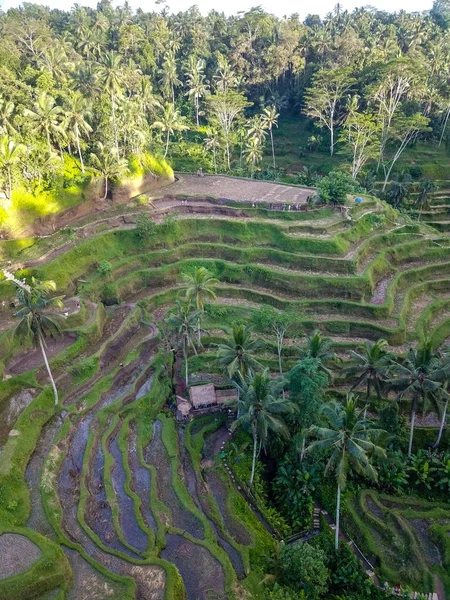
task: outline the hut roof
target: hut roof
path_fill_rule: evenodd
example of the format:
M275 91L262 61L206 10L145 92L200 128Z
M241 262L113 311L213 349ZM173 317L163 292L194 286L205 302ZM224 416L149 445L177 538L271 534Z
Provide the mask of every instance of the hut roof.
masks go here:
M192 404L194 408L198 408L207 406L217 404L217 400L216 395L214 384L210 383L209 384L199 385L190 387L189 392L189 396Z
M216 392L217 404L222 404L226 401L232 401L237 400L237 390L233 388L230 388L226 389L217 389Z

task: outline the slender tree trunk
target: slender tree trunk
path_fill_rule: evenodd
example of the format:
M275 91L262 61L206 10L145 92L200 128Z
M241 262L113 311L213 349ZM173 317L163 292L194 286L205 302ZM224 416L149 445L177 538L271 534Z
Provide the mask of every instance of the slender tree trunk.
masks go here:
M201 345L201 333L200 322L200 318L199 318L197 324L198 342L199 348Z
M270 129L270 134L272 151L273 163L273 167L276 168L275 156L274 147L273 137L272 126Z
M108 178L109 177L105 176L105 186L104 195L102 199L104 201L106 200L108 192Z
M167 132L166 142L164 158L167 157L168 151L169 140L170 134L169 129Z
M440 147L444 136L447 124L450 114L450 105L447 110L446 116L444 122L443 128L441 134L438 146Z
M337 493L336 515L335 543L335 548L336 552L338 551L339 543L339 539L340 517L340 513L341 491L341 487L339 483L338 482Z
M300 463L302 463L304 458L306 442L306 436L303 434L302 442L301 447L300 455L299 460L300 458Z
M46 126L46 134L48 149L49 154L51 154L51 147L49 131L48 126Z
M116 147L117 154L119 154L118 137L116 120L115 111L115 103L114 96L112 93L111 97L112 111L113 126L114 132L115 147Z
M216 151L214 147L213 150L213 156L214 168L215 174L217 174L217 170L216 155Z
M195 99L196 114L196 118L197 128L199 127L199 100L197 96Z
M410 434L408 450L408 457L411 456L412 452L412 448L414 432L415 419L416 415L416 408L414 404L411 413Z
M82 172L83 173L85 172L83 159L82 156L80 145L79 137L78 126L75 127L76 140L78 152L79 155Z
M252 426L253 432L253 438L254 442L253 447L253 451L252 466L251 475L249 483L249 487L251 487L253 483L255 471L256 462L257 450L257 437L256 430L255 426Z
M230 155L229 144L228 135L226 138L226 150L227 160L227 164L228 172L230 169Z
M12 185L11 172L11 168L12 167L8 166L8 176L9 194L9 201L12 202Z
M184 341L183 352L185 363L185 382L187 388L189 384L188 362L187 349L186 344L187 344L186 340Z
M437 448L441 440L445 424L449 400L447 399L445 403L440 425L438 436L433 448Z
M56 407L58 404L59 399L58 398L58 394L55 382L50 368L45 350L43 339L41 334L38 336L40 347L44 361L49 377L53 389L55 404Z
M331 119L330 128L330 151L330 156L333 156L334 148L334 129L332 120Z

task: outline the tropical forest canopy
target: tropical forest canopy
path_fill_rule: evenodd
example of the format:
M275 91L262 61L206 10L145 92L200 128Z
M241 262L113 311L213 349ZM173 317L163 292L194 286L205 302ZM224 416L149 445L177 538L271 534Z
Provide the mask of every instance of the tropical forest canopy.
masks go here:
M61 165L57 155L72 155L85 171L85 163L101 174L120 179L129 167L122 159L144 152L171 156L175 168L257 172L264 154L268 156L267 163L277 164L272 138L280 121L289 117L304 124L297 139L289 140L300 152L305 149L346 155L346 167L353 177L363 178L369 167L386 187L405 148L419 140L443 144L450 109L449 40L450 7L447 1L437 0L429 13L388 13L366 8L344 11L339 4L323 19L311 14L302 22L296 14L281 19L258 8L229 17L215 10L203 17L195 6L182 13L132 11L127 4L115 8L106 0L93 9L77 5L70 11L54 10L28 3L0 15L0 130L3 136L0 151L2 186L6 198L11 200L15 185L30 190L51 185Z

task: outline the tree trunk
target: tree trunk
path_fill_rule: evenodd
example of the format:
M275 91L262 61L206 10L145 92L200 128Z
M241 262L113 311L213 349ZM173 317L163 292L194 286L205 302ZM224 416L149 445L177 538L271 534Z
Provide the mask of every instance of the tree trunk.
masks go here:
M436 441L434 445L433 444L433 449L438 447L439 443L440 443L444 428L445 424L449 400L447 398L444 408L441 420L438 436Z
M228 172L230 169L230 158L229 141L227 136L226 141L226 148L227 160L227 164Z
M48 126L44 129L46 129L46 135L48 148L49 156L51 153L51 148L50 137L49 133Z
M412 452L412 448L414 431L415 420L416 412L416 408L414 404L411 413L410 434L408 450L408 457L411 456Z
M83 159L82 156L80 145L79 137L78 126L75 127L76 139L77 147L80 160L80 161L82 172L83 173L85 172Z
M11 173L11 169L12 168L8 167L8 176L9 194L9 198L10 204L12 201L12 184Z
M187 388L189 384L188 362L187 349L186 345L187 343L185 339L183 350L183 352L185 363L185 382Z
M102 199L104 201L106 200L108 192L108 178L109 177L105 176L105 186L104 195Z
M216 155L216 151L214 147L213 150L213 156L214 168L215 174L217 174L217 170Z
M167 157L169 141L170 133L168 129L167 133L166 142L164 158L166 158Z
M272 130L272 126L270 129L271 144L272 150L273 163L273 167L276 168L275 157L274 148L273 135Z
M114 95L111 95L112 113L113 124L114 134L115 145L118 156L119 154L118 138L117 131L117 127L115 113L115 106Z
M330 139L331 137L330 144L330 156L333 156L334 148L334 132L333 123L331 120L330 129Z
M335 547L336 553L338 550L339 542L339 538L340 516L340 509L341 491L341 487L339 483L338 482L337 493L336 515L335 543Z
M42 335L39 334L39 342L44 361L49 377L53 390L55 402L55 406L59 405L58 404L58 394L55 382L50 368L46 354L43 340Z
M197 324L198 342L199 348L201 345L201 335L200 322L200 318L199 318Z
M303 461L305 452L306 440L306 436L303 434L302 442L299 460L301 464Z
M197 128L199 127L199 100L197 96L195 99L196 114L196 118Z
M251 487L253 483L255 471L256 462L257 450L257 436L255 427L253 425L252 430L253 428L253 437L254 441L253 448L253 453L252 466L251 475L249 483L249 487Z

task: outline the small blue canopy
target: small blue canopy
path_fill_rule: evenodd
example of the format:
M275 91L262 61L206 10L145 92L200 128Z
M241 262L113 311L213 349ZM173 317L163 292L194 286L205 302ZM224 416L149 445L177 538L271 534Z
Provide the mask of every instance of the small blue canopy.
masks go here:
M355 202L359 204L363 202L363 198L359 197L356 197L355 200Z

